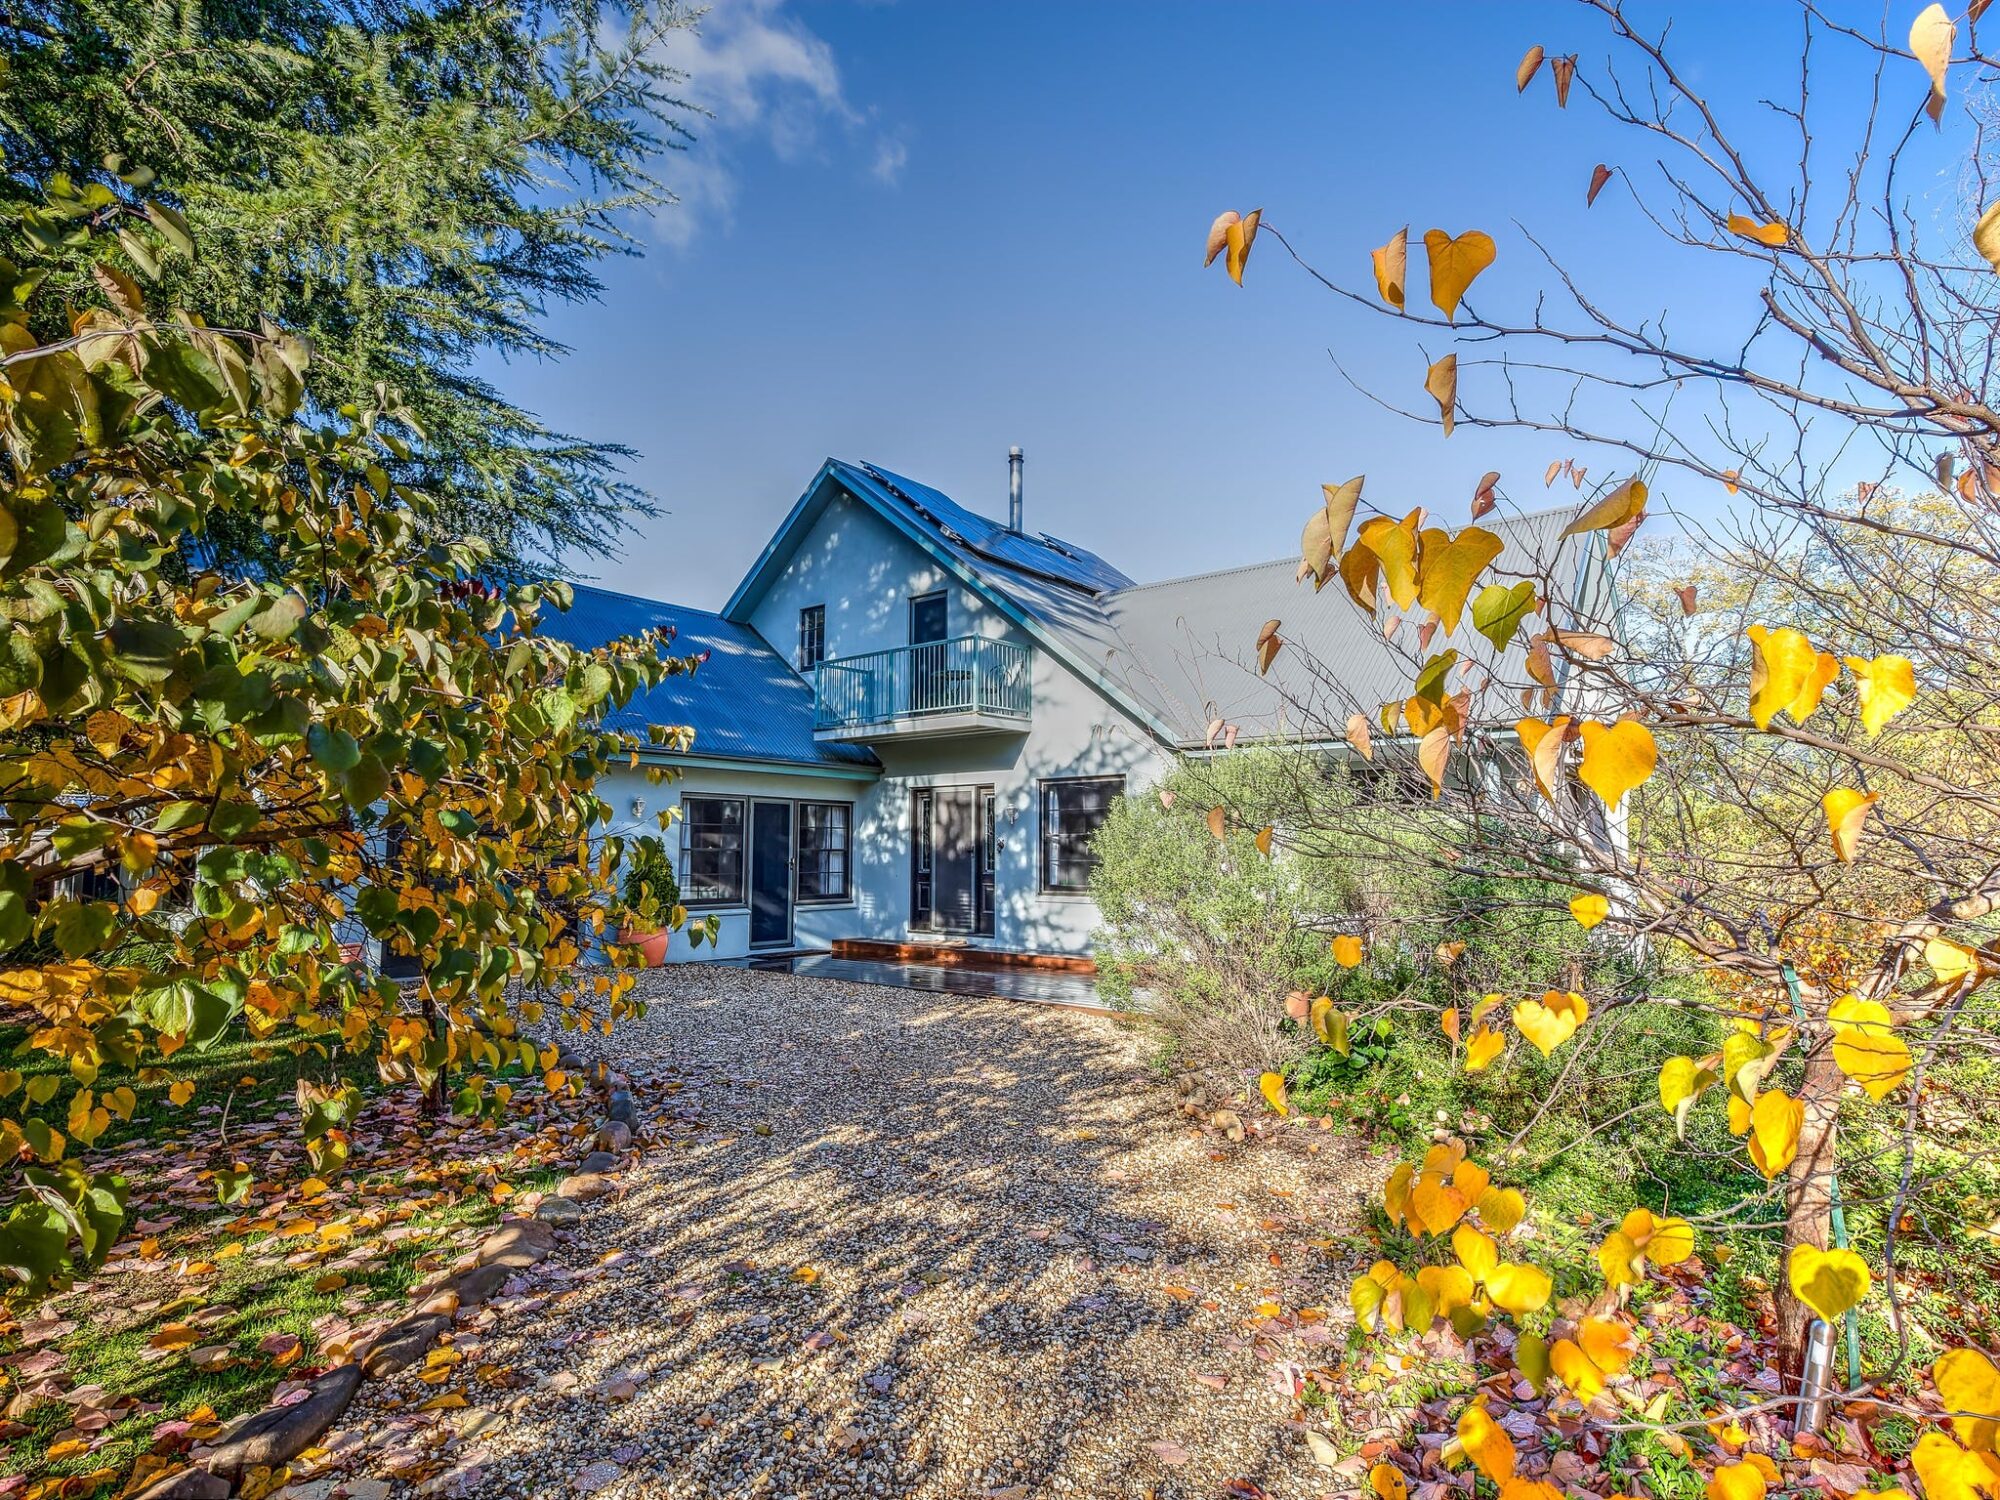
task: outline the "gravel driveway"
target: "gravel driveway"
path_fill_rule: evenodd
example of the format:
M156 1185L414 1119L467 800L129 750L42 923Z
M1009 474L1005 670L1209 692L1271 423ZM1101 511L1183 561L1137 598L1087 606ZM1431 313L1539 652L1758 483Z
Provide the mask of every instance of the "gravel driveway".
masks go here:
M593 1044L633 1077L654 1145L512 1304L461 1340L471 1408L417 1413L438 1391L408 1375L369 1389L348 1423L368 1452L351 1472L424 1474L426 1493L710 1497L1216 1497L1241 1478L1284 1500L1352 1486L1313 1463L1291 1394L1297 1371L1337 1358L1354 1256L1338 1240L1386 1169L1363 1148L1300 1124L1244 1146L1193 1131L1144 1065L1146 1040L1110 1017L735 969L690 967L645 976L650 1015Z

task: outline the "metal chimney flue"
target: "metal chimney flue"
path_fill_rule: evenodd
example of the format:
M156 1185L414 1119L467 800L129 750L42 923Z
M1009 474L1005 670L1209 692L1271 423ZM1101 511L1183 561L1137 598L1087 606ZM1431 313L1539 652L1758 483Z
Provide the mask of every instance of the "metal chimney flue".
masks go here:
M1024 458L1022 448L1016 444L1009 449L1009 530L1017 534L1023 531L1023 500L1022 491Z

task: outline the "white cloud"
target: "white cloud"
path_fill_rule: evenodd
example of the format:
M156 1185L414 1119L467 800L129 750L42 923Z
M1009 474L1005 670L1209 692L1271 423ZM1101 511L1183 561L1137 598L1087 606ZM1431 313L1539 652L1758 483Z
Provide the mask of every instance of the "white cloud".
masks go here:
M908 148L899 137L884 137L879 140L874 161L870 169L872 175L883 183L893 186L897 183L908 160Z
M709 112L710 120L692 122L698 139L660 164L661 175L682 203L655 216L657 234L669 244L683 247L702 234L728 225L738 190L734 154L751 145L767 146L780 161L793 164L827 162L865 150L864 140L874 111L857 109L847 97L834 49L788 9L788 0L713 0L694 30L674 30L660 44L658 58L687 77L675 92ZM907 159L907 149L898 135L878 138L868 172L882 183L894 185Z

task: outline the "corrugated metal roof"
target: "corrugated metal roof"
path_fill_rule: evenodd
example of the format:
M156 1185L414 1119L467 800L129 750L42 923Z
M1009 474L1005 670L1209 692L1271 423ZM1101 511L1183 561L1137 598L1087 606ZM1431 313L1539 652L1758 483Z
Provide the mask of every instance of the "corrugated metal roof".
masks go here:
M605 719L611 728L642 730L652 724L693 726L696 734L690 755L723 759L873 770L880 764L865 747L815 741L813 730L814 690L754 630L713 613L620 594L586 585L575 585L575 603L570 611L544 610L539 626L544 634L586 648L653 628L674 631L667 655L706 655L696 672L672 676Z
M1153 704L1183 744L1200 743L1213 719L1234 725L1243 739L1337 736L1355 710L1373 717L1381 703L1409 696L1415 667L1422 659L1413 618L1390 640L1383 636L1381 614L1373 620L1355 607L1337 580L1315 595L1310 583L1296 582L1297 559L1286 559L1121 590L1097 601L1122 649L1126 691ZM1561 537L1577 506L1512 518L1488 517L1480 523L1501 536L1506 548L1496 565L1503 575L1536 574L1556 581L1565 626L1586 619L1605 630L1601 600L1578 598L1597 539ZM1485 694L1509 694L1526 681L1524 649L1517 643L1498 656L1472 628L1468 612L1454 635L1432 639L1431 653L1454 647L1477 667L1448 681L1451 690L1474 686L1476 710ZM1256 643L1262 624L1277 618L1285 645L1265 676L1256 670Z

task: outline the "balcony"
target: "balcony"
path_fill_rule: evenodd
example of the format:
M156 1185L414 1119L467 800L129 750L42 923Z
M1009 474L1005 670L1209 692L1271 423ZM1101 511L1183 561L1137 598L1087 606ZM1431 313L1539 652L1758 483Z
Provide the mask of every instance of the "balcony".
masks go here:
M1031 717L1031 652L1026 647L1001 640L969 636L819 663L816 681L815 732L817 739L849 742L1001 732L1025 733Z

